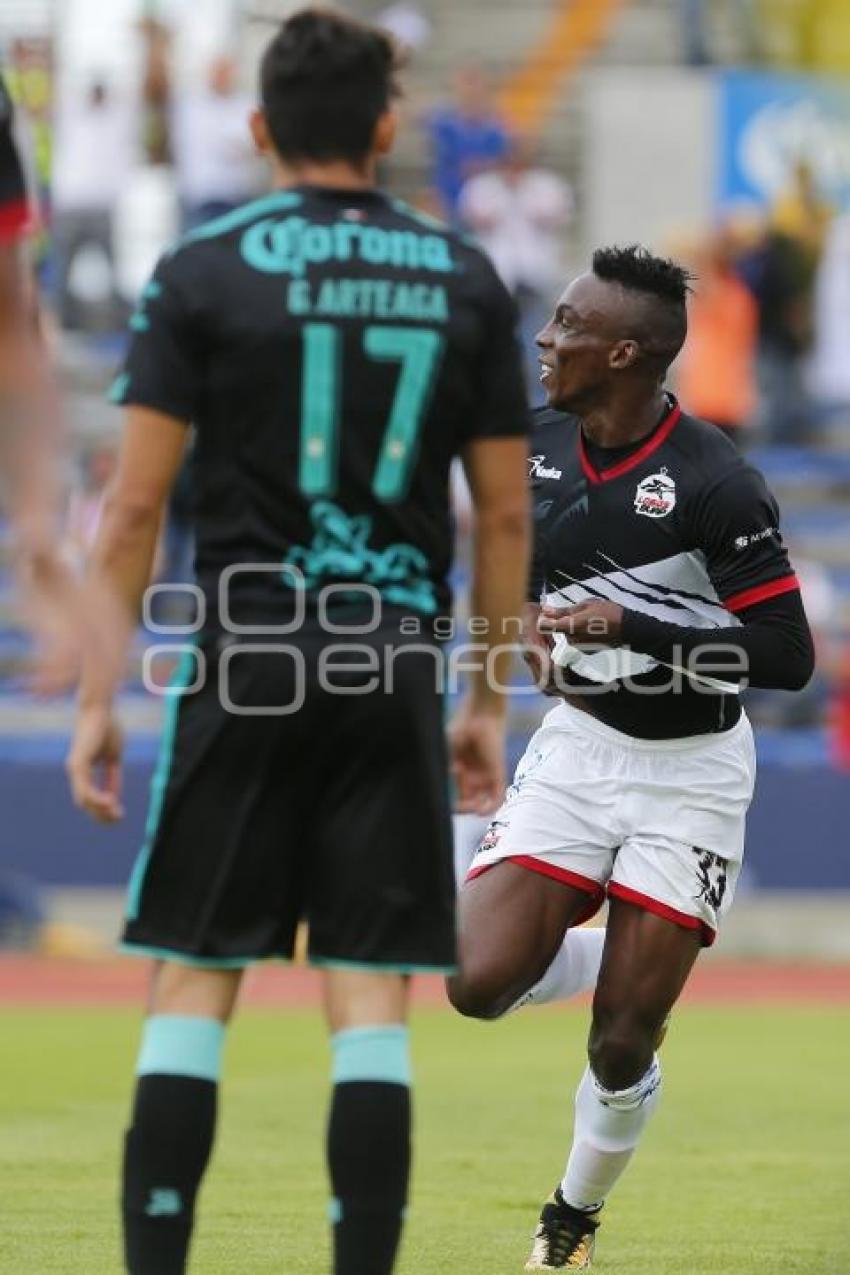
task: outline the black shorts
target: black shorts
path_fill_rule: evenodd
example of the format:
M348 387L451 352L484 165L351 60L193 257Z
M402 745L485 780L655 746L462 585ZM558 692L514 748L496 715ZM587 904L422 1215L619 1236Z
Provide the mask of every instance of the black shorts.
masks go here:
M299 920L309 924L309 957L315 963L364 965L402 971L421 969L451 970L455 964L454 886L439 647L419 639L404 640L396 627L344 640L308 630L277 639L287 650L215 644L206 649L206 677L200 690L173 694L152 789L145 840L130 881L124 945L127 950L213 967L237 967L265 957L291 957ZM196 675L197 660L190 656L173 685L190 686Z

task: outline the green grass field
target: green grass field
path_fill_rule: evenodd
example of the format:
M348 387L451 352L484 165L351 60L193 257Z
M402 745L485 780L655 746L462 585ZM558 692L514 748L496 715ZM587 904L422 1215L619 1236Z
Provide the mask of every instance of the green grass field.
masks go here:
M600 1275L759 1275L777 1272L837 1275L850 1273L850 1107L847 1102L850 1022L842 1009L699 1009L680 1011L664 1049L666 1097L638 1155L607 1209L596 1258ZM571 1127L572 1096L582 1065L585 1010L530 1011L500 1025L471 1024L440 1010L419 1010L414 1021L417 1132L414 1200L398 1275L444 1275L474 1271L503 1275L521 1272L539 1205L559 1177ZM0 1011L0 1270L6 1275L112 1275L120 1270L115 1200L119 1134L125 1121L137 1030L136 1014L123 1010L49 1011ZM327 1050L316 1015L305 1011L252 1012L240 1019L230 1041L217 1155L203 1196L192 1270L200 1275L323 1275L328 1267L322 1142L326 1096Z

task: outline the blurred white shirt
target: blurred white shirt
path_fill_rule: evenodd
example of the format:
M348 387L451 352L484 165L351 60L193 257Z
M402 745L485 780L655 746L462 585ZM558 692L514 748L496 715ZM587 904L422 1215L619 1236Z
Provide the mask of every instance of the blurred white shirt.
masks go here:
M225 96L208 92L187 95L176 102L173 126L173 147L179 195L186 204L195 205L216 201L239 203L252 197L259 187L260 167L249 131L249 118L253 104L249 96L240 94Z
M850 403L850 215L844 214L834 221L828 235L819 267L816 295L816 311L815 316L816 340L810 363L811 388L824 401L836 403Z
M138 115L134 105L123 100L108 97L100 106L85 101L62 101L56 114L56 130L51 184L54 207L61 212L112 208L120 196L131 173L138 161L140 151Z
M432 26L419 5L411 0L399 0L379 13L373 20L379 27L388 31L401 43L411 49L418 50L426 45L432 33Z
M506 286L512 291L523 285L537 292L548 293L559 280L563 269L563 232L574 209L571 188L557 175L544 169L529 168L512 177L501 171L484 172L471 178L462 189L459 207L462 218L475 234Z

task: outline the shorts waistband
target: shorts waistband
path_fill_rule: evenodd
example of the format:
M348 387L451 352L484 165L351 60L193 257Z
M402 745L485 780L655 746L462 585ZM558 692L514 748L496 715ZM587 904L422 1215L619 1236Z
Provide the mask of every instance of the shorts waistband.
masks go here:
M684 753L701 750L713 744L735 740L750 729L749 719L743 710L734 726L724 732L703 734L672 739L644 739L631 736L619 731L586 712L564 701L546 716L552 720L552 725L557 725L557 717L565 718L565 723L583 733L624 749L633 751L657 753Z

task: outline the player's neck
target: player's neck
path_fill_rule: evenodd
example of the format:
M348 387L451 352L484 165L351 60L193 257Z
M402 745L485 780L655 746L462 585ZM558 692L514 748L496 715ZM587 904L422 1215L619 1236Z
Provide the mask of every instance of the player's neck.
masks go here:
M276 189L286 189L294 186L307 185L332 189L361 191L374 189L376 185L376 161L370 158L361 169L345 161L284 163L276 160L272 167L273 184Z
M613 401L590 411L581 417L581 427L586 438L595 445L604 448L619 448L640 440L651 433L659 424L668 411L668 402L662 386L658 386L656 390L647 397L645 389L638 394L631 393L623 394Z

